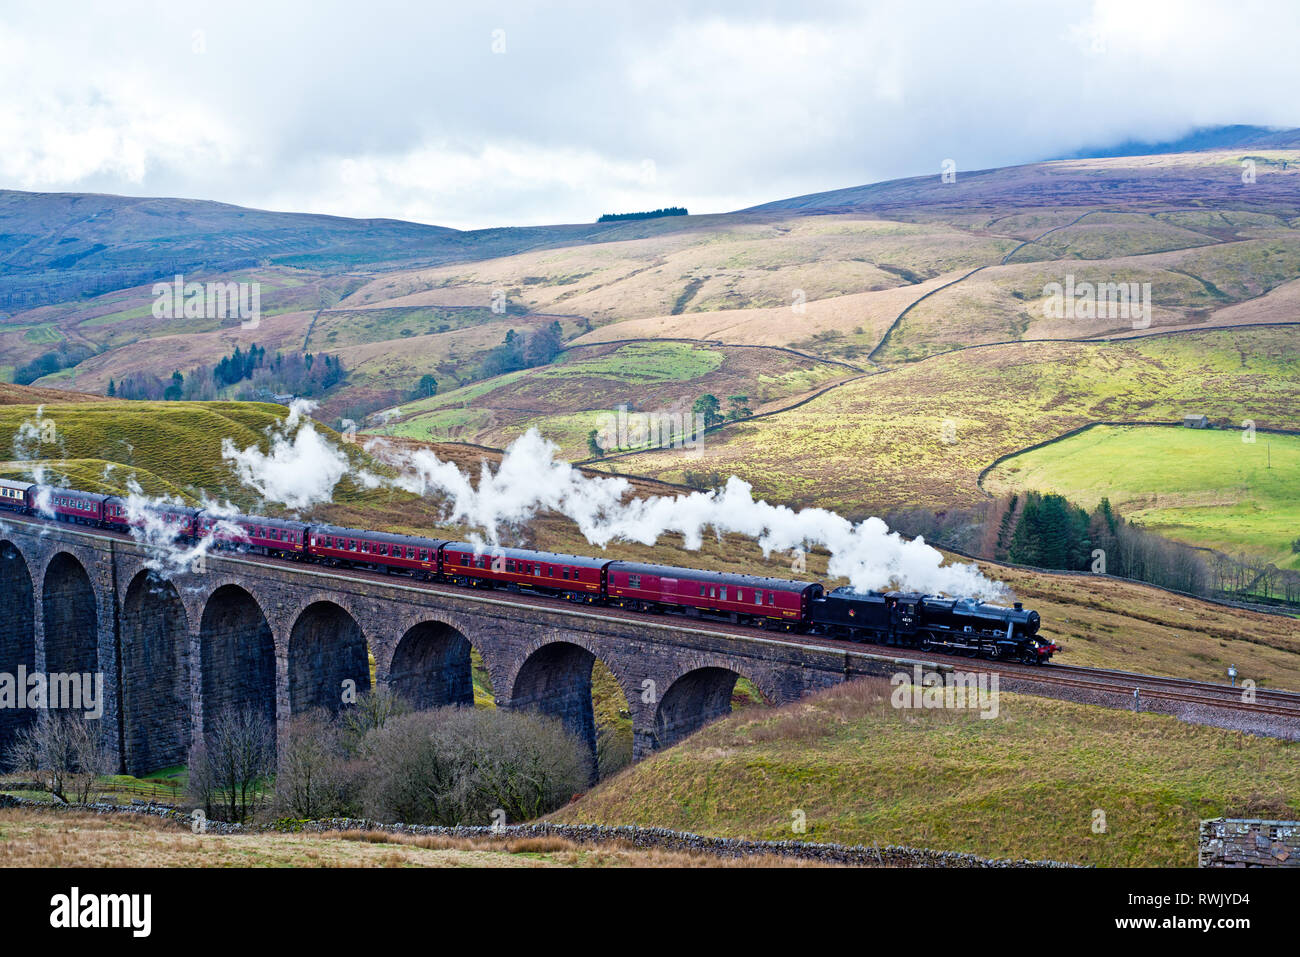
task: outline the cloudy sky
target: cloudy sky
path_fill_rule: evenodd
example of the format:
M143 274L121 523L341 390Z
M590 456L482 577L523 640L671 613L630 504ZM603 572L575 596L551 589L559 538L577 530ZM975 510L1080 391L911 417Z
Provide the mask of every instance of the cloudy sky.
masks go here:
M0 188L184 196L276 209L405 219L464 228L593 220L601 212L685 205L693 212L721 212L789 196L901 176L934 173L950 157L961 170L1025 162L1125 139L1167 140L1200 126L1235 123L1300 127L1300 5L1293 1L935 2L610 3L282 2L278 0L91 4L0 1Z

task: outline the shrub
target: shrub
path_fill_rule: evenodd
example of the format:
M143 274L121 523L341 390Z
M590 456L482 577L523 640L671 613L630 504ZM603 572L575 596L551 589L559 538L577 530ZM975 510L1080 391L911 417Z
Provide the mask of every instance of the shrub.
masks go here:
M378 821L446 825L499 823L501 811L510 823L532 819L562 806L575 793L586 788L591 772L590 759L581 743L565 732L558 721L530 712L448 707L396 717L366 736L360 750L370 775L363 798L364 815Z

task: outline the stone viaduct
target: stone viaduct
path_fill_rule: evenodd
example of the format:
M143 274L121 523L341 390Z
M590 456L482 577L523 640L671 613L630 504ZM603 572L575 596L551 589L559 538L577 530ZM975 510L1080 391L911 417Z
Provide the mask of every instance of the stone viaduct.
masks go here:
M310 565L288 565L230 553L208 555L203 570L151 570L150 556L139 543L92 528L32 521L0 516L0 672L103 673L104 683L103 734L118 767L134 775L186 762L189 748L216 714L230 707L259 709L283 734L291 715L316 707L338 710L349 679L359 692L369 688L372 656L376 683L398 690L419 707L472 703L471 647L479 651L500 708L535 708L558 717L595 752L591 675L596 657L609 667L630 704L636 760L727 713L737 676L747 677L773 705L851 678L899 670L893 657L797 642L759 632L739 638L697 621L658 616L617 617L595 607L493 592L424 585L403 577L379 577ZM0 749L34 712L0 708Z

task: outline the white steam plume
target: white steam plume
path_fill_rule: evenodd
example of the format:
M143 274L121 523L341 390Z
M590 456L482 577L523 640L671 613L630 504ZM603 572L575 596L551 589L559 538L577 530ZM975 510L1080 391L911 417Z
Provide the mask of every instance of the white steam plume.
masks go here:
M205 498L199 507L219 519L209 535L198 539L191 546L180 539L183 527L179 521L169 522L163 514L167 506L185 507L185 503L178 498L168 496L148 497L135 479L132 475L127 482L128 493L125 497L129 533L144 546L146 555L145 566L159 572L168 570L187 571L212 548L218 533L239 538L244 537L238 526L223 519L237 512L229 503L219 504Z
M240 481L256 490L267 499L280 502L291 508L300 509L331 499L334 487L351 467L345 454L316 430L308 417L316 405L306 400L296 399L291 403L288 416L267 430L271 441L269 453L263 453L255 444L240 450L229 437L222 441L222 458L231 462Z
M30 472L34 485L48 485L49 474L41 460L48 457L41 454L40 446L49 442L52 436L57 436L54 420L44 417L44 404L37 406L34 418L24 420L14 434L12 444L13 460L30 462ZM43 488L37 495L33 504L37 512L44 518L54 518L50 493ZM63 457L64 448L61 438L55 438L59 458Z
M422 495L436 493L448 497L447 519L482 529L493 544L498 540L501 527L521 524L541 511L556 511L575 522L589 542L602 548L616 540L653 544L665 533L680 533L687 549L699 549L706 528L718 535L739 533L755 539L766 554L820 545L829 549L828 575L847 578L859 592L889 585L907 590L994 599L1006 595L1006 587L985 577L974 564L942 565L943 555L919 537L909 541L890 531L883 521L873 517L856 524L829 510L814 507L796 510L753 499L750 485L733 475L722 490L624 501L632 486L626 479L587 477L565 461L555 461L556 446L532 429L509 445L495 473L484 463L477 488L454 464L440 460L427 449L403 457L406 472L394 484Z

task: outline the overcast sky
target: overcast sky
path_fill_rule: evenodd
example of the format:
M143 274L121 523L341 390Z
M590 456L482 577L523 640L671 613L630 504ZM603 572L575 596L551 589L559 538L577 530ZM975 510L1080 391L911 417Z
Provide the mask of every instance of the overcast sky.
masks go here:
M604 213L684 204L693 212L721 212L794 195L931 172L951 157L959 170L1027 162L1127 138L1166 140L1200 126L1236 123L1300 127L1300 3L1107 0L1103 2L695 3L654 0L633 11L631 3L258 2L78 4L0 0L0 188L193 197L273 209L406 219L461 228L585 221Z

